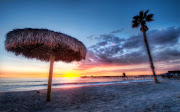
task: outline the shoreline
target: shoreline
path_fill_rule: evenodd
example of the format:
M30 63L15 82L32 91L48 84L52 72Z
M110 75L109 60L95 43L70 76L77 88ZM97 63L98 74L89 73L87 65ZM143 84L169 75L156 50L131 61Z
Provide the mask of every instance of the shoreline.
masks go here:
M52 88L51 97L51 102L46 102L46 89L38 90L39 94L36 89L32 91L8 92L0 93L0 105L0 111L11 112L19 112L24 111L29 112L33 111L38 112L44 111L42 112L61 112L59 111L68 112L95 112L100 111L107 112L111 111L116 112L122 111L121 112L129 111L127 112L142 111L155 111L162 112L166 111L171 112L177 112L180 108L180 80L163 80L158 84L154 84L154 82L146 82L128 83L101 85L73 88Z
M151 82L154 80L152 79L146 79L142 80L130 80L116 81L102 82L88 82L84 84L76 84L72 85L74 84L70 85L65 85L55 86L53 87L52 85L52 89L55 88L69 88L84 87L88 87L100 85L105 85L118 84L122 84L127 83L125 84L132 83L147 82ZM5 91L0 91L0 93L7 92L15 92L30 91L43 90L48 87L45 87L41 89L35 89L23 90L19 90Z

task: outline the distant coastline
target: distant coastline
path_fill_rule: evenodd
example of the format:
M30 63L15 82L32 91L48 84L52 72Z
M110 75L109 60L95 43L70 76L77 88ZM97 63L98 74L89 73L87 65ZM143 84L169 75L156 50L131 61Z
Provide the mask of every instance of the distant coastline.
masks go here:
M153 77L153 75L132 75L128 76L124 76L126 77L120 76L81 76L81 78L143 78L148 77L146 78L151 77ZM156 75L159 76L161 75Z

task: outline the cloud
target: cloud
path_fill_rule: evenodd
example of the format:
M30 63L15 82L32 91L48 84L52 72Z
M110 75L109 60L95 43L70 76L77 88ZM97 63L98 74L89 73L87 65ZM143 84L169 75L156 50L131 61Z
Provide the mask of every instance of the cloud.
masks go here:
M153 44L154 45L172 45L178 42L180 34L180 28L170 27L166 28L168 29L160 30L153 30L148 33L148 36L152 38L149 38L149 39Z
M82 68L94 67L100 65L121 65L140 64L149 62L146 49L143 38L142 33L137 34L139 35L134 35L130 37L127 39L122 38L117 36L112 33L109 34L105 34L98 36L100 37L95 37L98 39L98 43L95 44L89 47L88 50L86 60L80 63L79 62L79 67ZM169 27L165 29L148 31L147 34L148 41L154 61L169 61L176 60L180 59L180 26L179 28L173 27ZM173 62L176 63L176 61Z
M122 32L124 29L123 28L121 29L115 30L111 32L113 34Z

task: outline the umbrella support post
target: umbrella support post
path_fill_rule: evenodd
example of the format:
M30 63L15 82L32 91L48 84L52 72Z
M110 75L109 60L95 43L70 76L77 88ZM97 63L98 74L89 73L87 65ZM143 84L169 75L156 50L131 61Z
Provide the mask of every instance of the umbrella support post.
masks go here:
M50 101L51 91L52 78L53 72L53 66L55 58L55 55L51 54L50 59L50 66L49 73L48 84L47 93L47 97L46 101L49 102Z

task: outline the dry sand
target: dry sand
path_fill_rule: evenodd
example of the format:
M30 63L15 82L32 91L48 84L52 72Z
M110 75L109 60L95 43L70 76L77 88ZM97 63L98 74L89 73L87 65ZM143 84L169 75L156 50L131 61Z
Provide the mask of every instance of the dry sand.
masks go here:
M150 112L148 111L157 112L180 112L180 80L162 80L160 84L155 84L152 82L133 83L125 84L121 84L103 85L86 87L66 88L52 89L52 102L45 102L46 96L46 90L39 90L39 94L37 90L35 91L13 92L6 92L0 93L0 111L3 112L63 112L120 112Z

